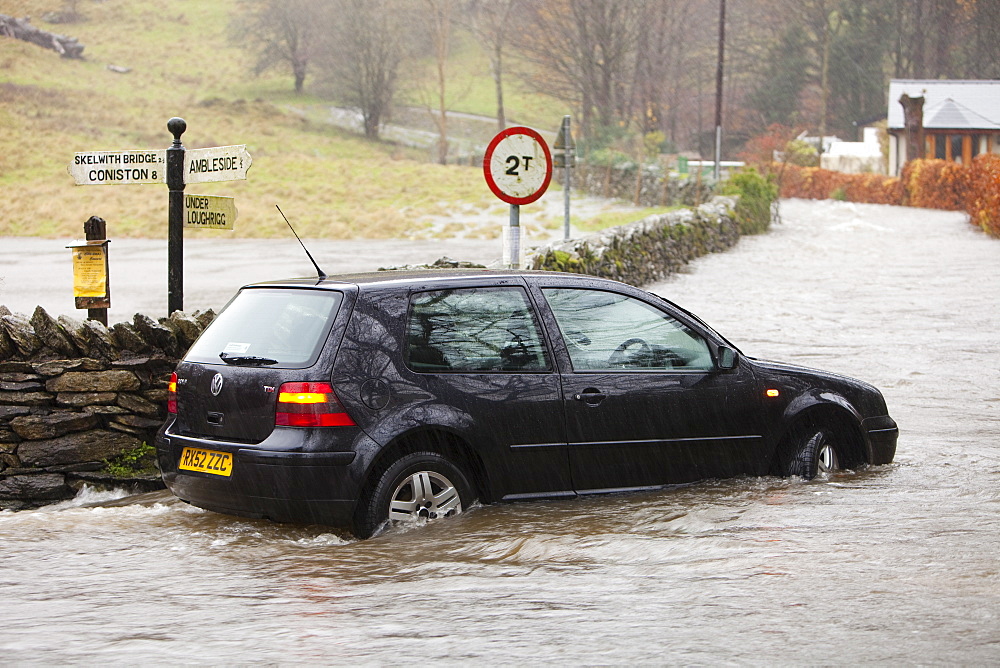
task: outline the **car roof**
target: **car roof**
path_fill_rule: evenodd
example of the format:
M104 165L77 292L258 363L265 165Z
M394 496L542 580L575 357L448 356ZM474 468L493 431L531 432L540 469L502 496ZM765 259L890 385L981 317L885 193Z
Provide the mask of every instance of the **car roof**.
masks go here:
M457 269L407 269L333 275L322 279L315 277L292 278L246 284L243 288L305 288L339 290L346 288L366 289L417 287L421 290L428 289L432 283L441 283L443 287L468 279L478 281L493 279L510 281L519 277L543 277L549 279L567 279L596 286L618 286L648 294L670 305L691 317L707 330L713 333L732 347L736 348L697 315L663 296L611 279L583 274L540 270L476 269L461 268Z
M535 270L473 269L414 269L410 270L390 270L373 272L332 275L322 279L315 277L291 278L251 283L243 287L249 288L266 287L304 287L337 289L347 286L370 287L381 287L391 283L396 285L417 284L425 285L429 282L451 282L464 279L474 279L478 280L494 278L502 280L525 276L565 277L582 281L601 281L612 283L618 282L587 275Z

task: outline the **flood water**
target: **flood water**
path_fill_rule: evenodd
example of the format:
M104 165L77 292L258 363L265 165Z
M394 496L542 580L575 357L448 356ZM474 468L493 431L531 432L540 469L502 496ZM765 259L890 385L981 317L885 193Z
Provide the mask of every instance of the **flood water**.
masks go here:
M880 387L901 430L896 463L809 483L775 478L712 481L654 493L478 508L455 519L358 543L324 529L235 519L191 508L160 493L94 508L80 504L102 500L95 494L44 510L0 514L0 663L345 663L718 664L996 664L1000 659L1000 375L996 352L1000 327L1000 242L977 233L960 214L833 202L783 202L783 222L766 236L744 239L733 251L700 260L687 272L654 288L703 316L749 355L786 360L857 376Z

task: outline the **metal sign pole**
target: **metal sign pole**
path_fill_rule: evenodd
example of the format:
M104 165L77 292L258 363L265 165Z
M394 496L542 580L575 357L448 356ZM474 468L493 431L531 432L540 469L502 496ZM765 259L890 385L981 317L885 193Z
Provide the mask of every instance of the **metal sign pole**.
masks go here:
M571 235L570 226L570 207L571 185L571 169L573 165L573 160L571 156L572 150L572 136L570 128L570 115L565 115L563 121L562 127L564 134L564 138L567 145L564 152L565 173L564 192L564 239L569 240Z
M510 236L509 240L510 252L510 263L512 269L519 269L520 249L519 204L510 204Z
M183 119L175 117L168 120L167 127L174 137L171 147L166 150L166 179L169 191L168 214L168 315L174 312L183 310L183 235L184 213L184 160L185 150L180 139L186 128L186 123Z
M564 239L570 239L570 209L571 187L571 170L575 165L575 143L572 137L571 128L571 116L564 116L553 147L554 161L555 167L561 167L565 169L564 190Z
M564 205L564 239L568 241L571 237L570 220L570 207L571 185L571 169L568 164L565 169Z

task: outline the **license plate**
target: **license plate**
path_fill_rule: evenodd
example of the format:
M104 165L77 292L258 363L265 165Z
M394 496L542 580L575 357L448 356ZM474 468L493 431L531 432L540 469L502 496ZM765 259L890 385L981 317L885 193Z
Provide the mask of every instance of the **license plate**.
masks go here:
M233 467L233 458L231 453L222 452L185 447L182 452L179 465L179 469L183 470L200 472L227 477L231 476Z

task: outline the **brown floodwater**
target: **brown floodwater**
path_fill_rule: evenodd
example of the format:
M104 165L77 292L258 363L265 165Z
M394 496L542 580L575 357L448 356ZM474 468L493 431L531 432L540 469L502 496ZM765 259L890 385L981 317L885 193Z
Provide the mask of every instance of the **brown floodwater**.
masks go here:
M782 205L783 222L766 236L744 239L733 251L707 258L653 289L700 314L750 355L785 360L857 376L880 387L901 430L896 463L810 482L772 478L711 481L650 493L475 508L459 517L359 542L326 529L238 519L191 508L164 493L114 500L115 494L86 491L73 501L35 511L0 513L0 659L1 663L320 663L743 664L987 664L1000 662L1000 369L996 354L1000 327L1000 242L979 234L960 214L844 203L789 201Z

